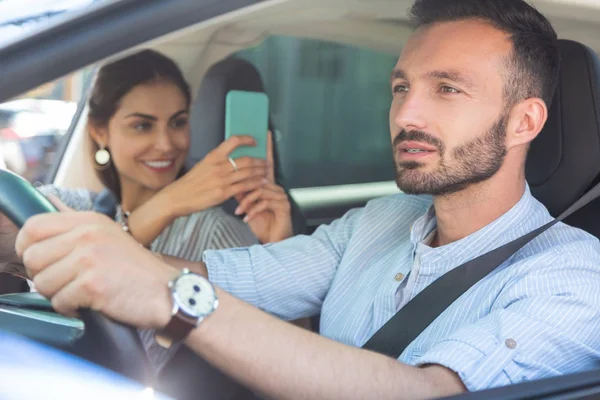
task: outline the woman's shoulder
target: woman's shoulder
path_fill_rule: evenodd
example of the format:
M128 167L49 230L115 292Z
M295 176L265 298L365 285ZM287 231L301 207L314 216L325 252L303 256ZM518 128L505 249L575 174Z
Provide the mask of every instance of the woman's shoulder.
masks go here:
M64 188L53 185L43 185L36 188L43 194L47 196L50 194L59 198L67 206L78 211L83 211L92 210L94 206L94 201L97 195L97 193L85 188Z

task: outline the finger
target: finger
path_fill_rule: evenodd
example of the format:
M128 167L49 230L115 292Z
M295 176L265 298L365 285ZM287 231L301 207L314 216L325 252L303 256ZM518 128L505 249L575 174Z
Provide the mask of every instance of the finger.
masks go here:
M280 186L274 183L269 183L264 186L264 189L270 191L274 192L281 193L287 196L287 195L284 189Z
M262 178L266 179L267 169L262 167L256 167L252 168L246 168L242 170L238 170L237 172L231 172L224 181L225 185L230 185L242 181L249 179L256 178Z
M231 152L237 148L243 146L248 146L252 147L256 146L256 141L252 136L244 135L234 135L222 143L215 149L211 153L215 156L219 158L228 157Z
M93 225L87 225L76 228L72 230L40 241L33 244L24 251L23 256L23 262L30 276L34 277L45 269L54 264L67 257L78 249L86 248L89 244L97 244L100 240L101 230ZM82 259L76 267L86 267L86 259Z
M268 184L263 186L260 190L261 190L261 199L283 200L288 201L288 199L287 195L284 190L279 190L279 188L275 185L270 185Z
M251 192L261 187L267 183L265 178L252 178L247 180L236 183L228 187L226 191L226 197L230 198L244 193Z
M290 213L291 209L291 205L287 196L278 192L270 192L262 189L262 195L260 199L249 207L245 214L249 217L249 220L251 220L259 213L266 210L262 208L257 208L261 202L266 202L268 210L279 213Z
M269 209L270 209L269 200L261 200L253 205L250 210L249 209L243 221L247 223L253 220L255 216Z
M19 232L16 239L15 246L18 255L22 258L25 249L38 242L73 230L82 226L99 224L104 225L108 223L113 224L115 223L107 217L101 214L93 212L62 212L58 213L46 213L33 216L29 218L23 227Z
M68 254L64 257L49 265L32 278L37 291L46 297L51 298L59 292L64 287L76 278L79 273L89 265L86 261L86 257L82 257L82 251L75 251Z
M234 198L238 203L239 204L244 199L247 194L248 193L239 193L235 195L234 194Z
M84 246L80 246L71 252L60 258L55 262L47 266L33 277L33 282L38 292L49 298L53 297L57 293L70 282L76 279L76 277L84 271L91 269L94 265L96 260L102 256L96 249L101 247Z
M273 142L273 136L271 131L269 129L268 133L267 144L267 161L269 165L269 173L267 178L271 183L275 183L274 157L273 150L274 145Z
M50 202L54 204L60 212L63 212L74 211L74 210L64 204L58 197L53 194L49 194L46 196Z
M254 203L260 199L262 195L262 188L261 188L254 191L247 195L241 200L239 205L236 209L234 213L236 215L241 215L245 213L247 208L249 210L253 203Z
M241 215L245 213L247 209L249 209L252 204L261 199L273 200L277 202L281 202L290 203L286 193L280 186L269 183L254 191L244 196L237 196L240 198L237 198L239 205L235 212L236 215Z
M249 169L260 169L265 172L262 174L266 177L268 170L268 166L265 160L247 157L242 158L244 159L237 159L234 161L235 167L232 164L228 158L226 158L217 164L218 172L216 172L215 176L224 177L228 177L232 174L239 174L239 173Z
M239 171L246 168L261 167L266 169L268 166L268 161L258 158L249 157L245 156L240 158L234 159ZM220 162L223 164L228 164L231 168L232 166L228 159L226 158Z
M92 304L92 296L90 291L86 289L86 279L90 278L80 277L70 282L66 285L51 298L51 303L55 311L61 314L72 317L77 317L80 309L90 308Z

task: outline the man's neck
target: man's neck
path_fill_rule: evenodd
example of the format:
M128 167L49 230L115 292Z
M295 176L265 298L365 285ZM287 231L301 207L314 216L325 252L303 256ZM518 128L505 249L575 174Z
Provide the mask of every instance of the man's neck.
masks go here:
M434 197L434 205L437 222L437 233L431 245L433 247L443 246L462 239L483 228L502 216L518 203L525 191L525 182L524 178L508 181L504 179L493 179L471 186L464 190L450 195Z

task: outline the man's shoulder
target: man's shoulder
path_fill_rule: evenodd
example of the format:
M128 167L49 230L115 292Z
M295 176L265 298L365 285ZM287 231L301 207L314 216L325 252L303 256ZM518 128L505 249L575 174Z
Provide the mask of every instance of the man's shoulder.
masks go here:
M415 214L417 217L423 215L429 208L432 204L432 200L431 196L423 195L410 195L402 193L386 196L374 199L368 202L364 209L367 212L378 212L386 211L395 214Z
M600 241L594 236L582 230L563 223L559 222L526 245L520 251L516 253L513 259L515 261L538 261L556 268L567 268L568 266L579 267L585 265L600 269Z
M341 218L333 223L336 224L341 224L355 233L364 233L363 229L368 230L370 236L376 231L380 233L412 226L414 222L425 214L432 204L431 197L425 196L416 196L400 193L398 194L381 197L371 200L364 207L351 209Z

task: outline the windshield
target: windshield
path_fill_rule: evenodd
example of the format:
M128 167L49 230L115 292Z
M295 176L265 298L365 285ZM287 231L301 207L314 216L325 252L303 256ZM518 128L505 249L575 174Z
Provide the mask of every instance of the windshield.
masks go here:
M4 47L8 44L20 39L61 20L69 19L83 11L119 1L117 0L0 0L0 47Z

